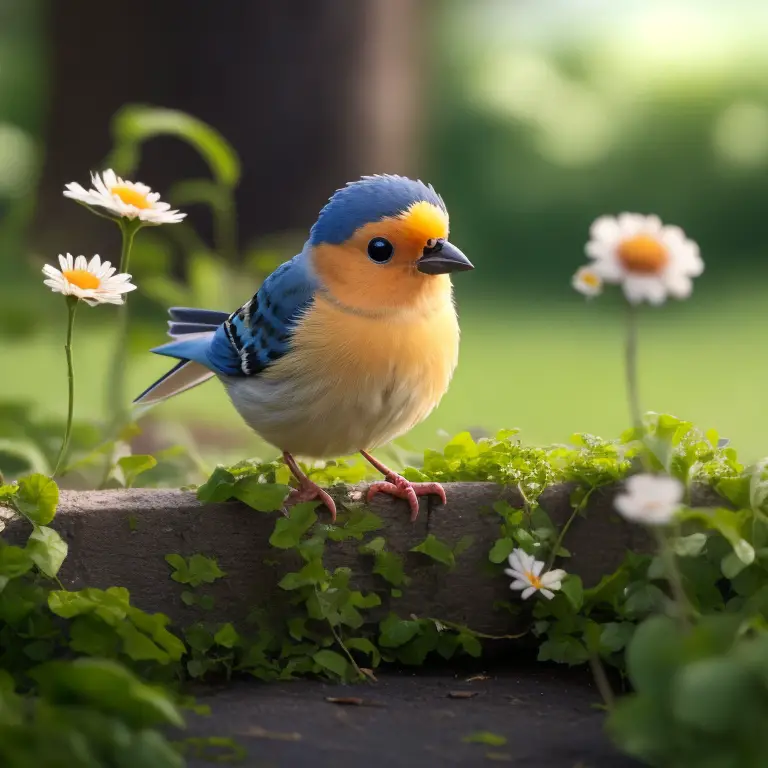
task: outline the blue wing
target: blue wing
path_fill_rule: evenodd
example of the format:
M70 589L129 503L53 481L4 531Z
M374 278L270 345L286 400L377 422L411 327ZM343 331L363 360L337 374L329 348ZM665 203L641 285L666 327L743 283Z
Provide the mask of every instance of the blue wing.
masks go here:
M205 311L174 309L172 313L171 333L177 332L181 338L151 351L160 354L201 363L217 373L234 376L256 375L287 353L295 325L312 302L317 283L303 251L276 269L265 281L255 296L213 329L204 325L216 316Z

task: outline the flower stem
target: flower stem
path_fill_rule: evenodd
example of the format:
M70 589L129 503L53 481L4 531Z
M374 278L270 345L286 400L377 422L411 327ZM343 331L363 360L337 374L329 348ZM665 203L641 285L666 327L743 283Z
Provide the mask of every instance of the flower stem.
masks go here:
M675 554L670 545L667 535L659 530L655 530L656 536L659 547L659 552L665 567L666 575L674 599L677 605L680 621L687 626L689 616L691 611L691 607L683 586L682 577L677 565Z
M74 408L74 390L75 382L72 349L72 341L75 315L79 300L73 296L67 296L68 320L67 336L65 346L68 374L68 412L65 433L52 476L55 477L58 473L67 452L70 442Z
M597 488L593 487L587 491L582 499L578 504L574 506L572 512L560 531L551 551L546 566L545 571L551 570L557 557L559 551L570 527L578 514L585 508L592 494Z
M108 402L111 421L111 432L116 432L124 423L126 419L125 388L125 375L128 347L128 298L125 294L124 302L118 309L118 330L108 384ZM135 234L141 227L141 222L137 219L120 219L119 224L122 236L122 244L119 273L125 273L129 270L131 253Z
M606 707L609 712L613 710L615 705L615 700L613 692L604 667L597 653L590 654L590 665L596 685Z
M625 348L625 363L626 381L628 402L634 427L641 431L643 427L639 398L637 370L637 308L632 304L628 302Z

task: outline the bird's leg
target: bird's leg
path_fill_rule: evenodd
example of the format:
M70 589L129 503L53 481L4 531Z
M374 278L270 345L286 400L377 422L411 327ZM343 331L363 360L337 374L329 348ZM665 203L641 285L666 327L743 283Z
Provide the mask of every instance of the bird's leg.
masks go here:
M299 484L299 489L292 489L286 501L286 505L290 506L297 503L318 500L322 502L328 509L331 515L331 519L334 523L336 519L336 506L334 501L330 495L323 489L311 480L302 472L294 458L287 451L283 451L283 460Z
M366 451L360 450L361 455L386 477L386 481L373 483L368 490L367 497L368 502L378 493L385 493L407 501L410 508L412 522L416 520L419 512L418 496L431 495L438 495L444 505L447 501L445 491L439 483L429 482L411 482L395 472L379 461Z

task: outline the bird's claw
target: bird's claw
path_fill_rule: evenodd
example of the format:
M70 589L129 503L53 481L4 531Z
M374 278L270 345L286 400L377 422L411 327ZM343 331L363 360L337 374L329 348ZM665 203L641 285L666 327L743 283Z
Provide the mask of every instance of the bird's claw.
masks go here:
M327 507L330 513L332 522L335 522L337 513L336 506L334 500L326 491L316 484L308 480L302 481L300 487L296 489L292 489L285 502L286 509L298 503L318 500Z
M445 491L439 483L431 482L411 482L399 475L393 473L387 476L387 481L374 482L369 488L367 495L368 503L379 493L385 493L394 497L404 499L408 502L411 513L411 523L417 519L419 512L418 496L437 495L443 504L447 503Z

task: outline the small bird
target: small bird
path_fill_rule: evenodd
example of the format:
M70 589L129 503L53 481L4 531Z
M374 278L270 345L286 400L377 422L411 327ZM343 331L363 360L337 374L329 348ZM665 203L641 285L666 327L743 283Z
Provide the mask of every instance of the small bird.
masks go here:
M269 275L253 297L232 314L202 309L170 308L169 334L173 340L151 351L181 361L134 402L151 404L188 390L217 375L240 415L263 439L279 448L298 485L287 498L287 504L320 499L335 521L336 509L332 497L303 473L293 457L326 458L358 452L387 478L370 486L367 499L381 492L407 500L414 521L419 513L418 496L436 494L446 503L445 491L438 483L411 483L373 457L368 451L401 435L425 419L445 394L458 361L459 329L449 273L474 269L467 257L448 241L449 219L444 202L430 185L392 174L363 177L336 191L321 211L301 252Z

